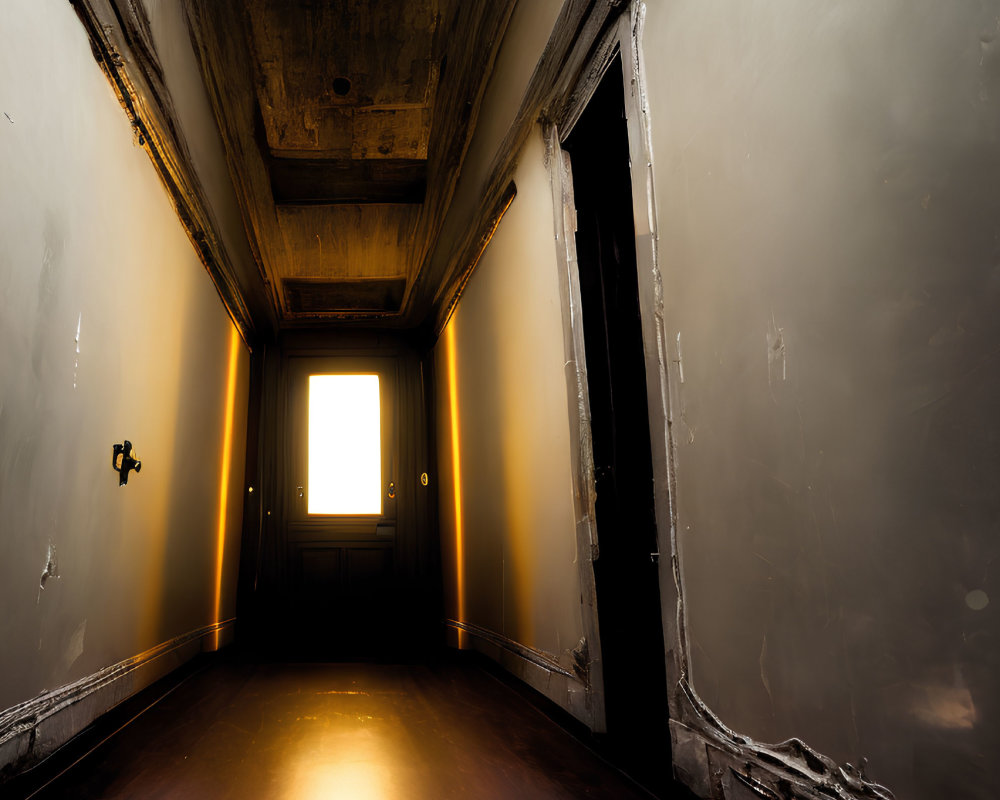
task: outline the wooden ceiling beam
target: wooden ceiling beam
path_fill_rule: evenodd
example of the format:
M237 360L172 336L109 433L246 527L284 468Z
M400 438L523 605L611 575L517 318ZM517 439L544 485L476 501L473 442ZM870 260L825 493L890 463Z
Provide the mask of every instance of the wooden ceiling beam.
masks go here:
M427 161L412 159L375 160L271 158L268 163L274 200L277 205L322 205L347 204L415 204L423 202L427 184Z

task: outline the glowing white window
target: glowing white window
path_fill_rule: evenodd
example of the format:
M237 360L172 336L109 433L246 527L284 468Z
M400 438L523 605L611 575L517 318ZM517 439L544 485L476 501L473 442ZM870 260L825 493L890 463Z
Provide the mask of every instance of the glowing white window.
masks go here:
M380 514L382 510L380 399L379 377L375 375L310 375L309 380L308 444L308 514Z

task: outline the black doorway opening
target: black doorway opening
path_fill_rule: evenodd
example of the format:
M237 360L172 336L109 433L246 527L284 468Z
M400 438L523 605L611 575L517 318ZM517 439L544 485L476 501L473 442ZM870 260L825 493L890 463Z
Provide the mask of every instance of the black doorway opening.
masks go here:
M656 555L657 543L646 383L637 276L628 135L620 55L611 64L563 147L571 156L578 229L576 235L594 455L599 556L594 564L604 677L609 746L626 769L657 794L665 792L670 782L670 756L664 649Z

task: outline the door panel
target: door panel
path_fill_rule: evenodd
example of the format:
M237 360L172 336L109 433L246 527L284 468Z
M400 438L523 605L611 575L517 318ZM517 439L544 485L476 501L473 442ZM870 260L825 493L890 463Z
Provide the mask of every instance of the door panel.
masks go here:
M334 598L337 587L336 583L329 580L329 575L339 575L341 571L342 552L340 548L321 545L293 545L291 557L295 566L295 583L299 586L303 596L314 602L322 602Z

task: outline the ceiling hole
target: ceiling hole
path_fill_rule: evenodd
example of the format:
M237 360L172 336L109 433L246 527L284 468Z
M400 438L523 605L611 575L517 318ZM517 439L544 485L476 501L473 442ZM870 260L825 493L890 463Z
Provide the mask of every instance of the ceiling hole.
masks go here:
M339 96L344 96L348 94L351 88L351 81L345 77L338 77L333 80L332 88L335 94Z

